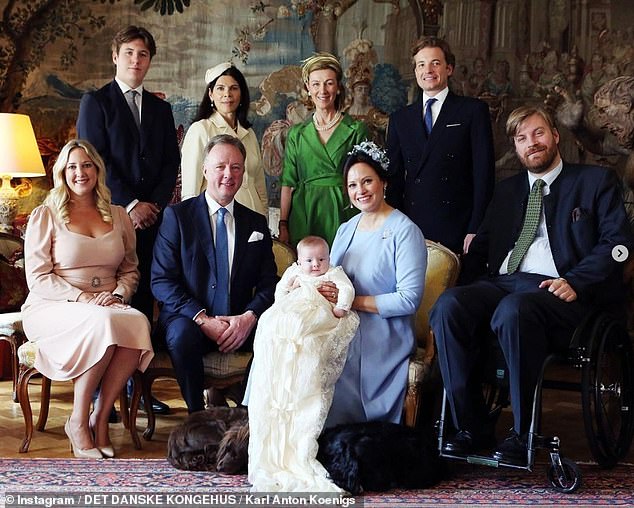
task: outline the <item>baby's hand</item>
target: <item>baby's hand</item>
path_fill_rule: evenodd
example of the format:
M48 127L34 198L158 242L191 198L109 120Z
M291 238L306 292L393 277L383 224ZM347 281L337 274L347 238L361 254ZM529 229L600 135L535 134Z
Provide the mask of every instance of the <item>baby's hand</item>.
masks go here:
M298 277L294 277L292 280L290 285L291 289L296 289L300 287L301 287L301 283Z
M347 312L346 310L340 308L334 307L333 309L333 313L335 317L340 318L346 316Z

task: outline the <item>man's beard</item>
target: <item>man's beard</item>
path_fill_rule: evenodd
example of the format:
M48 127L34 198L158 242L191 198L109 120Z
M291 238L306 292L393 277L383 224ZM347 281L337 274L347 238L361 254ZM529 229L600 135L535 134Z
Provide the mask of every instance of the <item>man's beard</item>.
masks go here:
M558 150L556 145L550 148L542 144L533 147L533 152L528 155L519 157L522 164L528 171L534 174L541 174L550 169L558 154ZM531 160L530 156L538 150L541 157L537 160Z

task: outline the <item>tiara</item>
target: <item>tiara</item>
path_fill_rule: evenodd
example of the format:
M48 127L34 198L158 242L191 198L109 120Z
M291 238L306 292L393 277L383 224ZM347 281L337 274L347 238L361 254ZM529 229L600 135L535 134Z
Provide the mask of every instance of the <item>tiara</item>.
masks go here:
M383 170L387 171L389 166L389 159L385 150L373 142L367 140L353 146L352 150L347 155L354 155L363 154L368 156L381 166Z

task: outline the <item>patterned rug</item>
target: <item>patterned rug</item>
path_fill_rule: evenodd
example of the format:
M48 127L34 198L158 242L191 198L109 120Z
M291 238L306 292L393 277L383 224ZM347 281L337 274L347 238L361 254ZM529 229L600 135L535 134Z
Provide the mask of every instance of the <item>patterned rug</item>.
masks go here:
M21 506L40 500L42 506L62 503L64 499L74 498L74 506L140 506L154 507L173 506L248 506L260 503L247 503L248 483L245 475L232 476L205 472L190 472L174 469L164 460L142 460L120 459L107 460L57 459L0 459L0 506L17 507L19 494ZM489 468L480 466L455 465L450 478L432 489L415 491L395 490L381 494L368 493L355 499L355 504L339 502L340 506L370 507L485 506L499 507L634 506L634 465L620 465L609 471L590 465L582 465L583 483L580 489L572 494L558 493L550 487L545 472L545 466L536 465L533 472Z

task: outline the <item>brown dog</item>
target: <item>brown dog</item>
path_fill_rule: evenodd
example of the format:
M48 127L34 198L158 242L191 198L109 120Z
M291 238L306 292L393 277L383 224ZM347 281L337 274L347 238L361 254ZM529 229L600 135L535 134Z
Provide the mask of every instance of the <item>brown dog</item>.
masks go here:
M216 464L216 471L231 474L236 474L242 472L246 472L248 463L248 454L249 432L248 420L244 421L237 421L231 425L224 435L220 443L218 450Z
M191 414L184 423L173 430L170 434L168 442L168 462L178 469L219 471L233 474L242 471L246 471L247 466L248 440L248 418L246 408L213 407L209 409Z

